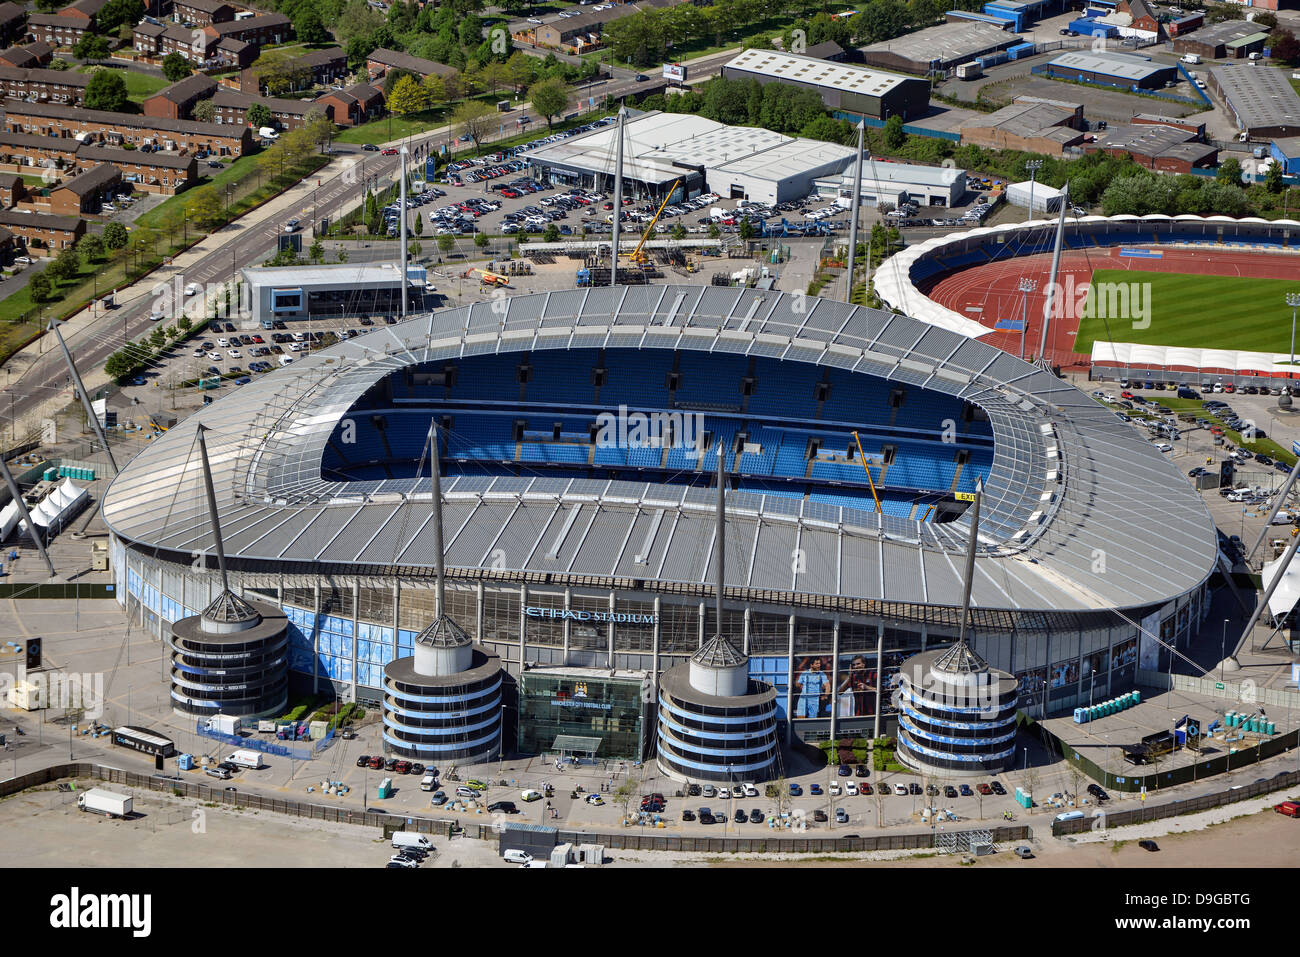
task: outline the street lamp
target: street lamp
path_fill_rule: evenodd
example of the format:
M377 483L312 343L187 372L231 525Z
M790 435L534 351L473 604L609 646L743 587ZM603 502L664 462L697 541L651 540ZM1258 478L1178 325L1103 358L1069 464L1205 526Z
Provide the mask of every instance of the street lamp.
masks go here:
M1033 203L1036 180L1036 174L1043 164L1043 160L1029 160L1025 165L1030 174L1030 181L1031 185L1029 199L1029 207L1027 220L1032 219L1033 213Z
M1226 658L1226 626L1230 620L1224 618L1223 623L1221 645L1220 678L1220 682L1223 682L1224 662Z
M1022 277L1019 281L1018 290L1022 293L1023 311L1020 348L1020 359L1025 359L1025 352L1026 332L1028 324L1028 313L1027 298L1028 294L1035 291L1037 287L1037 280Z
M1289 394L1294 382L1296 323L1297 310L1300 306L1300 293L1287 293L1285 297L1286 303L1293 309L1293 317L1291 339L1290 361L1288 389ZM1290 399L1289 395L1280 401L1278 405L1290 405Z

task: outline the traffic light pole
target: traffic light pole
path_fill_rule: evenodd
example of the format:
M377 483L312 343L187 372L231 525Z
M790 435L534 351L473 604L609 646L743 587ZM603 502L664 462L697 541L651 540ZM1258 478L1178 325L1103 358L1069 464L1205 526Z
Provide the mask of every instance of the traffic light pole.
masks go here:
M57 577L57 573L45 549L40 532L34 524L20 490L10 471L4 458L0 454L0 471L18 509L22 519L28 529L37 550L48 569L51 578Z

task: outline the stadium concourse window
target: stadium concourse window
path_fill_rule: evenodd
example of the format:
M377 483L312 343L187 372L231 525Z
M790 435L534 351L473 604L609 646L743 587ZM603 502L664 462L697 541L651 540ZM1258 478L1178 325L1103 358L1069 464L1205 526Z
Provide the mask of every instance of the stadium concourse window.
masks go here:
M723 625L722 634L731 640L737 649L741 648L744 631L744 612L740 609L723 608ZM717 632L716 619L716 610L713 604L708 604L705 609L705 632L706 640Z
M751 654L787 654L789 650L789 619L785 616L755 612L751 614L749 648Z
M697 605L684 605L663 603L661 613L661 637L660 650L661 654L693 654L699 647L699 613Z
M609 609L608 598L573 595L569 603L569 610L581 616L585 613L588 617L586 621L579 618L570 620L570 632L569 647L577 649L606 650L608 646L609 630L608 622L592 620L596 613L607 613Z
M526 616L526 642L530 644L560 646L564 645L564 629L565 619L534 614ZM562 593L552 594L529 591L528 598L528 607L561 611L565 608L565 597Z
M650 652L654 646L654 624L648 623L654 614L654 603L646 601L630 601L616 600L615 613L619 616L638 616L642 621L635 623L619 620L615 626L615 648L619 651Z
M520 592L516 589L485 587L483 599L483 640L518 642L520 634Z
M795 654L812 653L831 653L834 649L834 623L829 619L814 619L799 617L795 621L794 644Z
M394 611L393 587L361 585L358 589L358 606L357 617L368 622L391 625Z

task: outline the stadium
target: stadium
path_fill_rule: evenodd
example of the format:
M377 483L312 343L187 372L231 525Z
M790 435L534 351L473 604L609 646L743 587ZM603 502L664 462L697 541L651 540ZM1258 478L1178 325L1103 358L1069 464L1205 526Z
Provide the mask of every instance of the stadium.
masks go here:
M1073 386L982 341L907 316L772 291L674 285L566 290L496 300L422 315L338 344L258 379L190 416L138 453L107 489L101 509L111 533L117 593L132 620L164 639L172 622L197 614L220 592L196 438L204 425L232 590L283 610L288 620L290 687L374 704L397 693L398 666L434 619L430 422L440 426L448 613L487 659L500 658L505 741L567 739L603 756L648 756L659 682L721 631L747 659L752 687L772 689L784 744L895 732L899 665L909 656L949 646L958 635L971 494L983 485L968 639L984 663L1015 678L1021 707L1037 716L1132 687L1138 660L1157 662L1160 640L1181 646L1208 609L1206 586L1217 552L1211 518L1195 491L1138 435ZM720 629L712 600L717 450L728 470L724 611ZM601 416L641 414L669 423L663 430L616 430L618 441L602 440Z
M1289 310L1284 293L1293 289L1300 221L1216 216L1121 216L1071 218L1065 222L1056 301L1044 355L1054 366L1090 369L1095 378L1144 377L1160 380L1204 374L1242 385L1264 385L1271 379L1289 376ZM874 286L883 301L907 314L1020 355L1022 335L1027 356L1037 356L1042 340L1043 297L1049 280L1056 221L1052 220L1000 225L945 235L911 246L882 263ZM1080 315L1076 291L1091 286L1126 286L1139 282L1149 296L1150 315L1130 315L1125 309L1095 310L1100 315ZM1249 345L1243 350L1220 349L1229 329L1233 341ZM1019 290L1023 279L1034 285L1028 298Z

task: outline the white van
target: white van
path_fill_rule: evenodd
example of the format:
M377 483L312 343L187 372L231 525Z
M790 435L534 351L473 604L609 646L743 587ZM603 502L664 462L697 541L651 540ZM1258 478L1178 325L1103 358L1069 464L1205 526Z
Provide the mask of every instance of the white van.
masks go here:
M281 355L278 360L281 366L287 366L293 362L293 358L289 356Z
M1181 58L1181 62L1192 64L1201 64L1201 59L1199 55L1192 53L1186 53Z
M410 847L419 848L427 851L432 849L432 843L427 836L413 832L397 831L392 834L392 845L394 849L408 848Z
M1058 822L1068 821L1082 818L1086 815L1081 811L1076 810L1061 813L1056 816L1054 820Z
M437 780L435 776L431 774L427 774L422 779L420 783L420 790L427 792L435 790L437 784Z
M533 857L524 851L517 849L508 849L503 852L503 859L508 862L527 866L533 861Z

